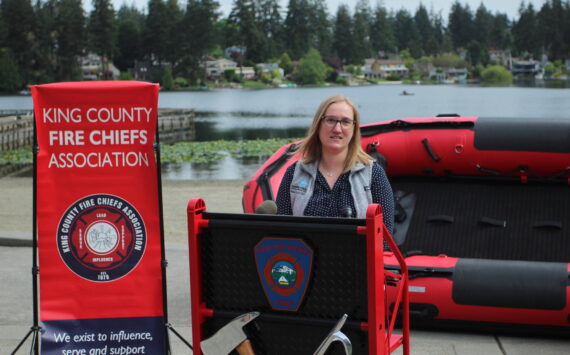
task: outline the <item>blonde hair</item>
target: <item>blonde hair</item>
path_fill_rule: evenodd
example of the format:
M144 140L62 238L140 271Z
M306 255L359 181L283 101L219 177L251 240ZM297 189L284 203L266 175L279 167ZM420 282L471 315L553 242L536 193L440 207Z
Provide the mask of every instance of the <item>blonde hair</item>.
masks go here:
M319 132L322 122L322 118L331 104L344 102L352 108L355 122L353 135L348 147L348 151L344 166L343 173L351 170L357 162L367 165L371 165L373 160L361 147L360 119L360 115L355 106L349 98L341 94L337 94L325 99L319 106L314 116L312 124L309 129L306 137L301 144L300 149L304 163L312 163L321 159L322 149L322 145L319 138Z

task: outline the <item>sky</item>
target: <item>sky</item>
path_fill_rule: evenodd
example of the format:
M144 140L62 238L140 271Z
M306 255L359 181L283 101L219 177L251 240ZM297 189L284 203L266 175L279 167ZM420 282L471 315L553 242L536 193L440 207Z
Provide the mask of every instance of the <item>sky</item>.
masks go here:
M403 8L414 14L421 2L426 7L428 11L432 10L436 13L441 12L444 18L446 18L455 0L380 0L387 9L396 11ZM458 0L461 4L469 6L474 13L482 2L487 9L493 13L497 12L506 13L510 19L518 18L518 10L522 0ZM347 4L352 11L357 0L326 0L329 14L335 14L340 4ZM128 5L134 4L138 8L146 11L148 0L112 0L114 6L116 10L124 3ZM224 17L228 15L235 0L217 0L221 4L220 9ZM531 3L535 6L535 10L539 10L542 5L546 0L524 0L526 4ZM91 11L91 0L83 0L85 10ZM280 4L285 10L290 0L280 0ZM379 0L368 0L373 9ZM180 4L185 4L187 0L179 0Z

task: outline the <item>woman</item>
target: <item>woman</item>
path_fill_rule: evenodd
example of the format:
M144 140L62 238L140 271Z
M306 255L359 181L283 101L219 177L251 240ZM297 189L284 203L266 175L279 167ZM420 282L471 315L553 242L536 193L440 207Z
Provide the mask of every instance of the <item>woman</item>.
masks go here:
M294 215L365 218L367 206L373 202L382 205L385 226L393 233L394 217L394 202L393 193L384 169L361 149L360 116L354 104L344 95L334 95L321 103L315 115L307 136L302 143L300 149L303 158L288 168L281 182L277 197L278 214Z

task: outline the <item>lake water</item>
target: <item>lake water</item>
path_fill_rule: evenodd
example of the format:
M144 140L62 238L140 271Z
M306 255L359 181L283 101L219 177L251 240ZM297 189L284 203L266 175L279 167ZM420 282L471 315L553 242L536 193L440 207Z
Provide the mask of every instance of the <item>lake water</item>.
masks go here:
M201 141L223 139L230 140L281 137L303 137L319 103L329 96L338 93L344 94L352 99L360 111L363 124L409 117L425 117L446 113L456 113L464 116L526 118L570 118L570 90L565 88L529 87L518 86L502 87L485 87L465 85L418 85L384 84L355 87L297 88L252 90L244 89L226 89L190 92L161 92L159 98L159 108L193 108L197 111L196 132L197 139ZM192 164L166 165L163 170L163 179L247 179L262 163L258 160L238 160L228 157L222 161L209 164ZM21 96L0 96L0 110L15 109L32 109L31 97ZM414 95L400 95L404 90Z

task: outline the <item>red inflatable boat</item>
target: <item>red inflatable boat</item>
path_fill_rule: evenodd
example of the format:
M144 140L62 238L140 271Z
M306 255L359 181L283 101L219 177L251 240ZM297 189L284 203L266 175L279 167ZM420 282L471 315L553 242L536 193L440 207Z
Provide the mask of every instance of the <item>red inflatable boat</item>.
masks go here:
M503 119L445 116L426 118L407 118L361 126L363 148L385 166L393 188L396 202L396 220L394 238L406 257L410 278L410 303L412 326L462 326L488 330L543 330L570 334L570 120L552 119ZM252 213L261 202L274 199L286 168L299 159L296 142L282 147L262 166L244 186L243 206L245 213ZM384 252L387 268L397 270L396 263L390 252Z

